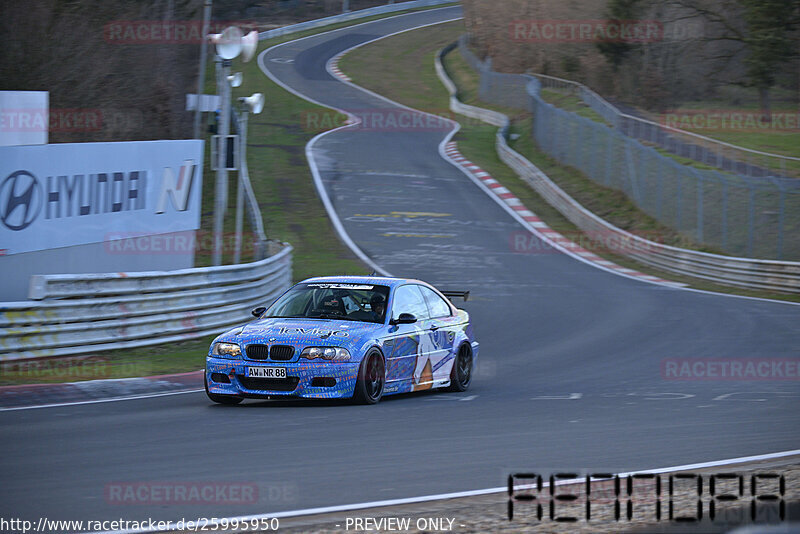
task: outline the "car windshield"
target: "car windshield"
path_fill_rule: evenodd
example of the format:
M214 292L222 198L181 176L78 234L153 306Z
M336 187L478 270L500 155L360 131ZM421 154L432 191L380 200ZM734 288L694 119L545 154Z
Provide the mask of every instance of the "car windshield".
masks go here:
M389 291L387 286L367 284L324 282L322 283L305 283L296 285L269 307L262 317L290 318L314 318L348 320L365 322L384 323L386 315L386 307Z

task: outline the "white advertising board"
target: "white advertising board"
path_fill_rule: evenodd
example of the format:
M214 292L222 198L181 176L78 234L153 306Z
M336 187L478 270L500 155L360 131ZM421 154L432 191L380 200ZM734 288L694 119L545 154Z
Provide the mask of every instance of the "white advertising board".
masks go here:
M111 239L195 230L199 228L202 181L203 140L170 140L164 141L59 144L36 146L0 147L0 254L8 255L85 244L106 242Z
M33 145L47 144L49 127L49 93L45 91L0 91L0 146Z

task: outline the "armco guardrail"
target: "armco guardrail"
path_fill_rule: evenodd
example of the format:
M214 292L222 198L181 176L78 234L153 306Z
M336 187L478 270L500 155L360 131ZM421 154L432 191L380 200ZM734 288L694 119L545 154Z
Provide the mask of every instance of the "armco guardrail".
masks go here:
M164 272L148 272L72 275L36 275L31 278L30 301L0 304L0 361L67 355L143 346L188 339L209 335L249 320L251 308L269 303L292 284L291 247L286 244L279 253L254 263Z
M707 166L686 165L666 152L705 161L699 142L681 142L671 133L662 135L644 127L645 123L625 115L613 115L614 108L604 105L599 96L573 82L534 74L537 84L530 84L532 76L498 73L492 70L490 59L480 61L461 38L459 48L462 55L480 75L479 97L484 102L521 109L531 113L533 121L531 133L541 150L562 164L576 168L597 184L622 191L640 209L663 224L694 240L729 256L798 261L800 253L800 180L783 176L764 176L753 166L732 165L730 157L710 159L729 170L724 171ZM603 114L608 125L560 108L545 100L540 89L547 87L566 88L577 93L597 112Z
M442 58L457 47L459 43L454 43L442 49L436 57L436 71L450 94L450 107L452 111L500 127L496 139L496 147L501 160L507 164L539 194L570 221L591 236L600 238L607 242L611 237L618 246L618 252L645 264L662 270L712 281L721 284L756 289L764 289L800 293L800 262L787 262L723 256L663 245L637 236L616 227L592 213L568 195L531 162L508 146L506 139L509 123L508 117L498 112L464 104L458 100L456 87L443 68ZM535 78L530 78L530 83L535 85L539 83Z
M761 151L735 145L702 135L624 113L593 91L581 83L536 73L532 74L542 83L542 88L566 91L578 95L583 102L603 117L606 122L625 135L660 147L671 153L684 157L727 171L749 177L778 176L797 176L797 168L800 158Z
M411 1L398 2L361 10L349 12L338 15L323 18L285 26L265 31L259 33L259 39L263 40L298 32L317 28L329 25L378 15L419 8L430 7L441 5L454 3L454 0L409 0Z

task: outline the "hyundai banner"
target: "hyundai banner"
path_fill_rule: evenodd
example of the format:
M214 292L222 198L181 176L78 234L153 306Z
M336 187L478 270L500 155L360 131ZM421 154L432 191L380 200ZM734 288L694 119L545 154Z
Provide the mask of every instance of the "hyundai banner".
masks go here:
M150 235L199 229L202 180L203 140L172 140L165 141L59 144L35 146L0 147L0 254L12 254L94 243L104 242L112 235Z

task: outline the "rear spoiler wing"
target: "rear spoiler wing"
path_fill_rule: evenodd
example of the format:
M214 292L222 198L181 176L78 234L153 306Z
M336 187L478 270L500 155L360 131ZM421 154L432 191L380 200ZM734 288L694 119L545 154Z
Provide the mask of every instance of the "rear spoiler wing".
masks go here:
M467 301L469 297L470 291L441 291L441 293L449 299L454 298L463 298L464 301Z

